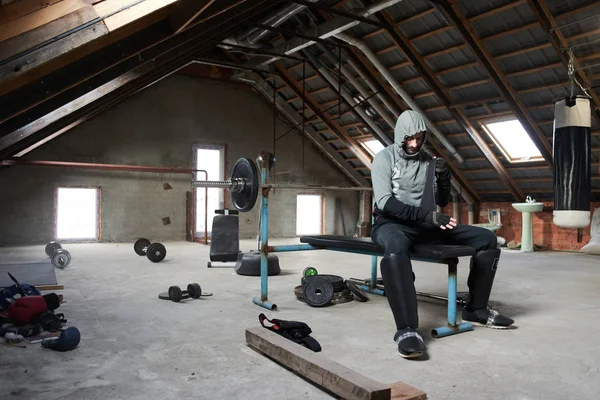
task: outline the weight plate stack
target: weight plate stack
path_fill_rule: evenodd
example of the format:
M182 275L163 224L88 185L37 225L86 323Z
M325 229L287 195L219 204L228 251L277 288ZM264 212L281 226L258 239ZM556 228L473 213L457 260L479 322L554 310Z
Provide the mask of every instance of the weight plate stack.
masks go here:
M345 284L347 288L352 294L354 299L355 299L361 302L365 302L369 300L369 297L355 284L350 281L346 280Z
M318 275L306 276L302 276L301 281L302 286L314 279L322 278L328 281L332 284L333 289L335 293L343 291L345 288L344 280L342 276L332 275L316 274Z
M351 291L347 289L344 290L333 294L333 296L329 304L340 304L350 302L357 298L354 297ZM299 301L306 302L305 297L304 299L303 289L301 285L294 287L294 294Z
M202 294L201 286L197 283L192 283L187 286L187 291L190 297L196 299L200 298Z
M138 255L142 256L146 255L146 251L144 249L148 247L151 243L148 239L144 238L140 238L135 242L134 246L134 250Z
M56 251L57 250L62 248L61 244L54 241L52 241L48 243L45 248L45 253L46 253L48 257L52 257L53 255Z
M259 180L257 167L251 159L247 158L241 158L236 161L233 167L231 175L231 180L241 179L245 184L241 190L231 190L232 201L236 209L242 212L249 212L254 206L257 199L259 188Z
M334 290L333 286L329 280L320 278L322 279L310 279L306 284L302 285L304 300L310 305L314 307L322 307L330 303L333 298L334 294Z
M148 247L147 252L147 257L150 261L155 262L159 262L163 260L166 256L166 250L165 246L160 243L153 243Z

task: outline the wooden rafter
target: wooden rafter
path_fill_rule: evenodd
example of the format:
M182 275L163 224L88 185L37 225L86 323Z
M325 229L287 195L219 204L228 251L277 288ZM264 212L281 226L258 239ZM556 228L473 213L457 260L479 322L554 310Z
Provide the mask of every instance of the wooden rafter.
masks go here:
M280 77L288 87L307 104L311 109L311 110L342 142L364 165L370 167L372 162L371 158L353 138L349 136L346 132L337 122L333 121L330 114L322 111L312 97L306 93L302 94L302 85L292 76L290 72L285 69L280 62L275 62L275 67L278 72Z
M528 0L529 5L535 14L547 35L550 42L560 58L566 69L568 67L569 57L561 49L568 47L568 43L561 31L559 30L549 31L553 28L557 27L556 21L544 1L545 0ZM579 63L575 58L574 63L576 77L583 86L588 88L591 86L589 80L583 71L577 71L580 67ZM600 122L600 99L594 91L590 90L588 92L592 99L596 116Z
M502 180L511 191L517 200L521 201L525 199L524 194L503 166L498 160L493 152L479 133L460 109L454 109L450 108L451 96L448 88L443 85L408 38L397 28L393 27L392 19L390 15L383 10L375 15L380 22L389 24L388 33L393 42L406 58L410 60L419 73L433 90L433 92L436 96L447 108L452 115L467 132L483 153L488 159L490 163L496 170Z
M466 18L458 5L454 2L449 4L440 5L439 8L446 18L452 22L455 28L460 34L485 67L504 99L514 112L516 117L521 123L539 150L549 166L553 166L552 150L548 141L534 119L524 105L513 88L509 85L502 72L479 36L475 33L473 28Z
M177 33L185 29L205 10L216 0L179 0L169 16L169 22L174 32Z

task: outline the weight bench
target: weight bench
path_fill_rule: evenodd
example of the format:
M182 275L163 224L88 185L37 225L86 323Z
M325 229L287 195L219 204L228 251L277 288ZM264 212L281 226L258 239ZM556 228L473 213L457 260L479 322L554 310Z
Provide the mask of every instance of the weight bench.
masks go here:
M456 324L457 306L457 273L458 257L472 256L476 253L472 247L455 245L431 244L420 244L410 247L409 256L412 260L444 264L448 265L448 326L437 328L432 331L432 337L441 337L472 330L472 325L467 322ZM309 245L314 249L328 250L370 255L372 256L371 269L371 280L369 286L363 285L361 289L375 294L384 295L383 291L377 288L377 271L378 267L377 256L384 256L384 250L369 238L356 238L332 235L321 235L319 236L302 236L300 241Z
M278 306L268 301L268 253L316 250L329 250L347 252L368 255L372 256L371 269L371 284L366 289L371 293L383 294L383 292L377 293L376 283L377 279L377 256L384 256L384 251L369 238L352 238L344 236L327 235L313 236L305 236L301 238L301 244L274 246L269 246L268 239L269 214L268 209L269 187L267 183L267 173L270 168L269 163L271 159L267 153L261 153L260 160L262 167L260 171L260 183L263 187L261 194L261 203L259 225L259 238L258 247L261 259L261 290L260 297L252 297L252 303L270 310L276 310ZM472 325L467 322L457 324L456 317L457 301L457 273L458 257L465 256L472 256L476 253L473 248L465 246L429 244L425 245L416 245L412 247L409 255L411 259L444 264L448 265L448 322L447 326L434 329L431 334L435 337L441 337L472 330ZM248 190L253 189L251 184Z

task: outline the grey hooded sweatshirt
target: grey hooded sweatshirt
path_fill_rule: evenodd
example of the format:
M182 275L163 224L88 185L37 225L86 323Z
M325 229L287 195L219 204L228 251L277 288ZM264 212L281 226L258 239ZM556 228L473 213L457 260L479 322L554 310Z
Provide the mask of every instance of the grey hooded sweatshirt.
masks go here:
M401 222L407 221L424 222L426 214L435 210L436 204L442 207L447 206L450 195L450 174L435 178L435 159L422 149L428 137L424 137L423 143L416 153L410 155L405 152L403 146L405 138L427 130L423 117L415 111L407 110L399 116L394 130L395 142L378 153L374 158L371 171L373 184L375 205L374 214L379 221L389 219Z

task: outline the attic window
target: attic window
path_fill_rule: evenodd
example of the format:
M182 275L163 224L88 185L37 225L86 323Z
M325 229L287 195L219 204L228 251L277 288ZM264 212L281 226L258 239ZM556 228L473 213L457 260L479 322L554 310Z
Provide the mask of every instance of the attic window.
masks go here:
M373 156L374 156L379 152L385 148L385 147L379 140L375 139L370 139L366 140L359 140L359 143Z
M523 162L528 162L543 161L544 159L540 152L519 121L514 118L506 118L483 121L482 125L484 129L508 161L512 163Z

